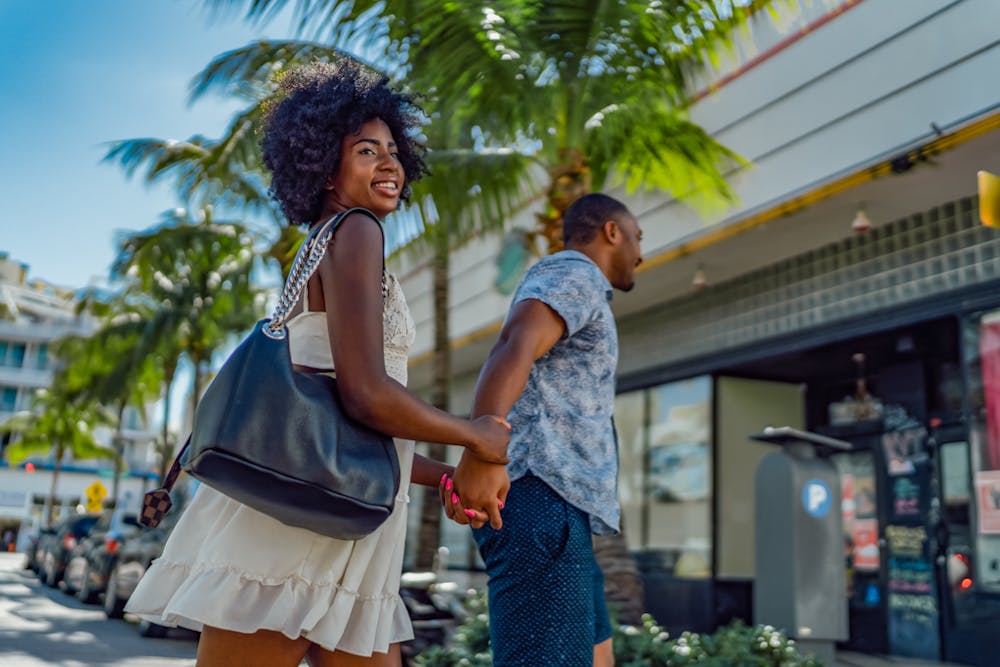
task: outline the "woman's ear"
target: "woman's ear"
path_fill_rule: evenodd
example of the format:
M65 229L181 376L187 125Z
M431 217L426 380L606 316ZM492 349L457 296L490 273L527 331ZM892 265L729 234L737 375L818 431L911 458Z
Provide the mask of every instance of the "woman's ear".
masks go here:
M324 189L330 191L335 191L335 175L329 175L326 180L324 184Z

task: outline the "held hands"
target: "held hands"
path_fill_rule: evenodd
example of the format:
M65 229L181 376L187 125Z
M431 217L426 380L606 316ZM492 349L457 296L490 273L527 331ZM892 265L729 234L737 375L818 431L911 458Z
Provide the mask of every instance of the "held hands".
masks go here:
M505 464L509 462L506 453L510 435L511 427L507 421L495 415L484 415L471 421L474 436L466 451L472 453L477 458L490 463Z
M460 524L470 524L475 528L482 527L488 520L492 528L499 530L503 526L500 511L503 508L510 485L508 474L504 465L482 461L466 450L452 478L443 475L438 487L447 517Z

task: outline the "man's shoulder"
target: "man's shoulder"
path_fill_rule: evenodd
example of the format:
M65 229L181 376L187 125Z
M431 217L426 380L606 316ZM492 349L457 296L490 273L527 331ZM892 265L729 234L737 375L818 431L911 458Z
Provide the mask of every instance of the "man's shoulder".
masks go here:
M595 279L599 277L600 269L588 257L576 251L563 251L543 258L531 267L525 275L525 280L549 280L562 278L566 280Z

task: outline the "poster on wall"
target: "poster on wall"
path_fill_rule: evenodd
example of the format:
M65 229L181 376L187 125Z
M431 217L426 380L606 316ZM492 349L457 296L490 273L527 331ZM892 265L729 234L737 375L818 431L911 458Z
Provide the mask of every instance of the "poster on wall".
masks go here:
M913 474L919 464L927 461L927 456L924 447L926 432L924 428L909 428L901 430L887 432L881 437L889 475L894 476Z
M978 471L975 476L975 484L979 522L979 533L984 534L1000 534L1000 470Z
M851 533L853 567L859 571L878 571L880 564L878 538L878 523L876 519L854 519Z

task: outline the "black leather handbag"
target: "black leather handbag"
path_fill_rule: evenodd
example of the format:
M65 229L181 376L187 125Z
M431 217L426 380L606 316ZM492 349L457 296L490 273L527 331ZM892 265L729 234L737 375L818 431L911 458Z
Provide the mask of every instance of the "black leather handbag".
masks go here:
M366 209L351 209L336 216L307 237L296 257L272 318L260 321L249 336L230 355L197 404L191 437L177 458L163 488L150 492L144 500L142 522L154 526L170 507L169 491L180 467L195 478L234 499L291 526L302 527L333 538L352 540L366 536L380 526L393 511L400 481L399 463L393 439L351 419L342 407L335 379L327 375L296 372L291 365L285 322L292 307L299 299L309 278L317 268L338 225L351 211L361 211L379 220Z

